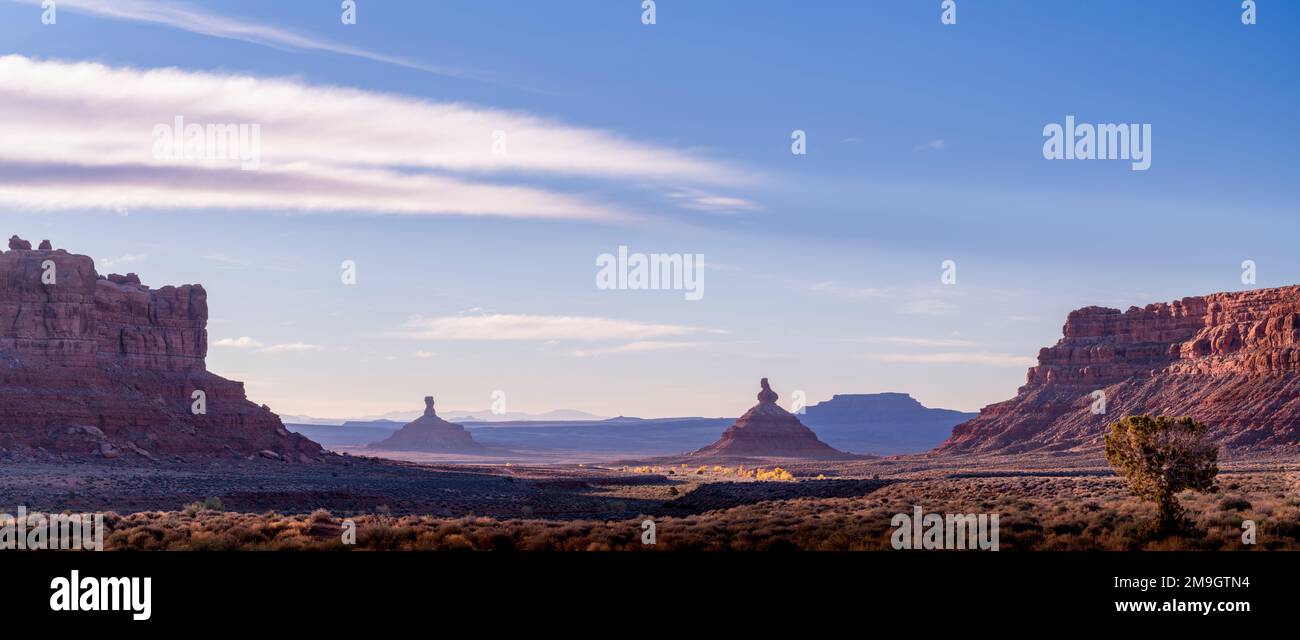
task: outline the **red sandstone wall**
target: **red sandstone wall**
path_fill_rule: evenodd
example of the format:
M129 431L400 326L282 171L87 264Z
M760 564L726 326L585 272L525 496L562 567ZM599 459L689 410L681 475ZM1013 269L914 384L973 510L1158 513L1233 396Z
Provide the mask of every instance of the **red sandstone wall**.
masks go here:
M1054 346L1040 350L1038 365L1031 368L1016 398L986 407L977 418L958 426L941 451L1018 451L1096 446L1108 422L1136 413L1173 413L1205 419L1226 444L1237 446L1295 445L1300 438L1300 287L1291 287L1215 294L1121 311L1091 306L1070 313L1063 329L1063 338ZM1098 389L1107 394L1107 414L1093 415L1091 394Z

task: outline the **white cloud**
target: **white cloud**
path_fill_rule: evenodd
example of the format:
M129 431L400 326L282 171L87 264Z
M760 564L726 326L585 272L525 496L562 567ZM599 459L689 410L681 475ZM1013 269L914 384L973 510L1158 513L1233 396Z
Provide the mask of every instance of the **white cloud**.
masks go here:
M412 353L413 357L418 358L425 359L433 357L437 354L436 353L423 350L418 350Z
M904 313L920 315L945 315L953 311L953 306L943 300L927 298L910 301L901 305L898 309Z
M636 218L635 213L582 193L561 192L524 178L547 176L672 185L745 183L749 177L727 166L683 151L631 140L608 131L575 126L525 113L280 79L163 69L142 70L97 64L42 61L13 54L0 57L0 173L0 203L35 209L236 209L405 214L443 214L615 220ZM195 125L257 124L260 132L258 170L240 171L241 160L182 162L154 155L155 125L173 125L177 115ZM506 153L493 153L493 135L506 132ZM566 189L580 189L566 178Z
M592 357L604 355L618 354L641 353L701 348L707 345L697 342L668 341L639 341L613 347L601 349L581 350L574 351L574 355L578 357Z
M975 343L966 340L952 339L941 339L889 336L885 337L873 337L852 339L848 341L853 342L880 344L893 344L923 347L955 347L970 346Z
M275 344L259 350L264 353L279 353L296 352L315 351L320 350L321 346L317 345L298 342L290 343Z
M813 292L824 293L847 298L858 298L881 297L888 295L888 291L880 288L854 286L835 281L828 281L814 284L811 288Z
M281 353L315 351L320 349L319 345L310 344L299 342L274 344L267 346L262 342L247 336L243 336L236 338L224 338L216 341L212 344L217 347L240 349L253 349L260 353L268 353L272 354Z
M944 352L940 353L877 353L864 355L866 359L879 362L909 364L967 364L997 367L1019 367L1034 366L1037 361L1033 358L1013 354L984 352Z
M247 336L243 336L235 339L227 338L220 339L213 343L213 346L243 349L259 348L264 346L262 343Z
M516 340L539 341L640 341L702 333L725 333L721 331L680 325L648 323L589 316L567 316L496 314L476 316L449 316L429 318L415 317L406 324L405 337L432 340L461 341L511 341Z
M290 30L239 19L228 18L171 0L165 3L148 0L58 0L56 8L116 20L161 25L207 36L237 40L284 50L308 50L323 51L381 62L442 75L480 77L477 73L422 63L395 56L390 56L316 37L304 35ZM40 6L44 0L13 0Z
M97 261L100 267L106 269L129 264L141 262L147 260L149 256L146 254L128 254L113 258L101 258Z
M669 193L668 197L684 208L715 213L730 213L749 212L761 210L761 206L752 201L737 197L715 194L695 189L680 189Z

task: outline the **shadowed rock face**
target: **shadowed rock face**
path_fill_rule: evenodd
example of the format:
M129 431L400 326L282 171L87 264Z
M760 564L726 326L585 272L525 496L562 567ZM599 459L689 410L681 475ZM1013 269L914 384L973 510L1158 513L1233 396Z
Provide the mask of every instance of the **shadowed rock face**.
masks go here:
M47 240L36 250L17 236L9 240L10 251L0 253L0 458L92 457L152 459L251 456L302 462L316 460L323 452L316 443L285 430L276 414L247 400L242 383L224 379L205 370L207 296L201 285L168 286L155 290L141 284L135 274L99 276L90 257L53 249ZM202 391L206 414L194 414L195 391Z
M824 460L851 459L856 457L834 449L817 438L816 434L805 426L794 416L776 403L778 396L770 387L766 378L761 380L761 390L757 396L759 402L728 428L717 442L686 455L694 457L792 457Z
M1089 307L1070 312L1060 342L1039 352L1039 365L1029 370L1026 384L1013 399L984 408L979 416L957 427L939 451L1028 451L1099 447L1108 424L1129 415L1149 413L1188 415L1211 426L1212 434L1229 447L1248 449L1296 446L1300 441L1300 286L1184 298L1121 312L1116 309ZM1093 412L1096 391L1105 392L1105 414Z
M426 407L422 416L407 424L384 440L371 444L369 448L399 451L409 451L476 454L485 452L485 448L474 440L471 435L460 425L448 422L438 417L434 409L434 398L426 395L425 400Z

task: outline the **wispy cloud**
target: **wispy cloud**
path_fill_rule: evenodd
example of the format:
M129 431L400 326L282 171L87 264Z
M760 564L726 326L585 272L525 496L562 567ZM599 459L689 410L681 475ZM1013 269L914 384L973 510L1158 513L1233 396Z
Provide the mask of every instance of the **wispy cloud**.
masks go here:
M319 345L297 342L292 343L284 343L271 345L260 350L265 353L283 353L294 352L317 351L321 349Z
M247 336L242 336L237 338L224 338L216 341L212 344L217 347L250 350L256 350L257 352L274 354L281 353L313 351L319 350L321 346L317 345L299 342L274 344L267 346L262 342Z
M367 213L485 215L544 218L623 220L639 217L635 213L583 192L578 180L651 183L674 189L703 184L745 184L746 173L691 153L632 140L607 131L571 125L525 113L276 79L163 69L141 70L96 64L41 61L11 54L0 58L0 182L0 203L35 209L215 209ZM173 124L178 115L191 125L257 124L260 132L257 171L240 170L241 160L179 161L154 153L156 126ZM563 178L564 191L541 185L535 178Z
M889 363L912 364L966 364L996 367L1022 367L1033 366L1037 361L1033 358L1014 354L987 352L941 352L939 353L881 353L865 354L865 358L872 361Z
M148 259L148 254L128 254L117 257L101 258L97 261L98 265L102 268L108 269L130 264L142 262Z
M827 281L813 284L810 288L814 292L849 298L868 298L883 297L888 295L888 290L880 288L855 286L836 281Z
M696 189L679 189L669 193L668 197L684 208L713 213L737 213L759 211L762 207L755 202L738 197L721 195Z
M159 2L154 0L58 0L57 6L60 11L70 11L115 20L160 25L206 36L243 41L282 50L297 51L320 51L365 59L441 75L457 77L461 76L484 80L494 81L480 72L427 64L397 56L388 55L279 27L221 15L176 1ZM44 0L10 0L19 3L41 5Z
M956 339L942 339L911 337L890 336L880 337L854 338L846 341L852 342L876 344L891 344L922 347L961 347L974 345L971 341Z
M217 340L212 345L225 348L248 349L260 348L264 346L263 343L246 336L235 338L225 338Z
M899 306L899 311L909 314L920 315L945 315L951 313L954 309L953 305L943 300L935 298L920 298L906 302Z
M593 357L605 355L642 353L681 350L704 348L706 344L698 342L680 341L638 341L609 348L580 350L575 351L574 355L578 357Z
M408 321L401 335L410 338L441 341L640 341L704 333L718 334L724 331L672 324L647 323L593 316L572 316L497 314L474 316L415 317Z

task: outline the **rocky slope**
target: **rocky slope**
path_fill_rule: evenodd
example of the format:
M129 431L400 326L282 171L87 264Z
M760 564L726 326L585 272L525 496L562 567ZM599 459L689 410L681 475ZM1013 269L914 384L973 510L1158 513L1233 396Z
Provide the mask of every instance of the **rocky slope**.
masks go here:
M1145 413L1189 415L1210 425L1213 434L1228 447L1246 449L1294 447L1300 442L1300 286L1239 292L1220 293L1121 311L1091 306L1070 313L1058 344L1040 351L1038 366L1029 369L1027 382L1013 399L984 408L977 418L958 426L938 451L1014 452L1098 447L1106 425L1127 415ZM1105 413L1094 413L1099 407L1097 391L1105 393Z
M134 460L160 460L252 456L296 462L315 461L323 455L320 447L302 436L289 433L269 408L247 401L242 383L225 379L205 370L207 298L202 285L166 286L156 290L142 284L134 274L99 276L90 257L52 248L48 240L33 251L30 243L14 236L9 242L10 251L0 253L0 459L55 459L89 457Z
M369 448L399 451L410 451L475 454L484 453L485 449L460 425L448 422L437 416L434 407L434 399L431 395L424 398L426 407L422 416L407 424L387 438L369 445Z
M751 408L723 433L719 440L708 446L687 454L691 458L705 458L787 457L823 460L852 459L857 457L840 451L819 440L814 432L806 427L793 415L777 404L778 395L770 388L768 381L765 377L761 382L761 390L757 396L758 404Z

